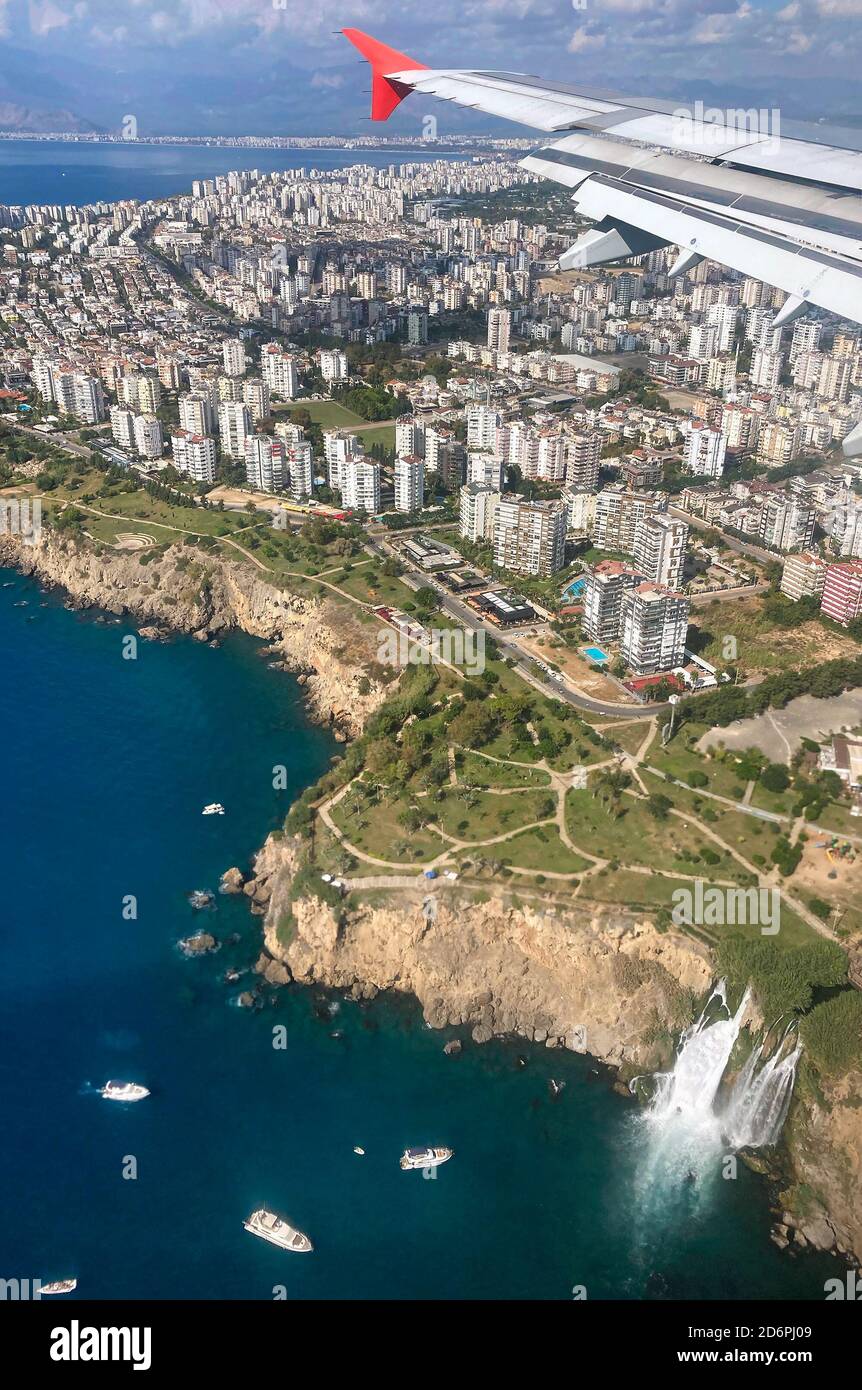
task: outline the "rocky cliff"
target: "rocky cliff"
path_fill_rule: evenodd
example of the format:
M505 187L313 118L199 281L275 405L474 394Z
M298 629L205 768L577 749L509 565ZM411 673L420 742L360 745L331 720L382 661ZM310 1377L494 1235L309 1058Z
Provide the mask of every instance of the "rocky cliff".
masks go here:
M361 998L392 989L416 995L430 1026L469 1025L477 1042L499 1034L514 1034L553 1046L566 1046L619 1066L646 1067L668 1061L669 1030L689 1022L694 1001L708 986L713 972L708 951L689 938L671 932L659 933L651 924L619 910L584 907L568 913L509 905L499 897L483 903L470 902L456 888L400 892L397 905L358 907L345 913L311 897L289 903L289 884L296 868L295 848L287 841L270 839L257 859L253 889L258 902L267 904L264 939L271 959L287 967L295 980L351 990Z
M862 1083L862 1073L852 1071L834 1081L811 1086L802 1078L784 1134L794 1182L782 1196L783 1215L778 1227L779 1244L788 1238L793 1244L852 1253L862 1261Z
M386 696L386 687L368 678L376 655L375 631L335 598L310 599L273 586L247 562L230 560L178 544L146 561L147 552L102 551L46 530L37 546L23 546L11 535L0 535L0 564L13 566L47 584L64 588L78 607L97 607L118 615L129 615L150 636L158 636L158 628L193 635L205 641L234 627L273 644L272 658L301 676L312 716L355 736L361 730L370 714Z

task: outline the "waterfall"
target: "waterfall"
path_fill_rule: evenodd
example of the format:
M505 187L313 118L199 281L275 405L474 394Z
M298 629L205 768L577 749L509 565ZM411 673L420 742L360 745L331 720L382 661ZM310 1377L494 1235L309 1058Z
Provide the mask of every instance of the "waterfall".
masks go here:
M703 1160L723 1150L775 1144L787 1113L800 1051L794 1024L789 1025L773 1054L764 1061L764 1043L754 1049L740 1072L723 1107L717 1108L719 1092L751 995L747 989L734 1015L727 1005L726 984L718 983L698 1020L682 1034L673 1070L655 1078L655 1093L644 1118L656 1150L666 1149L666 1158L675 1157L674 1167L687 1166L687 1175L696 1177Z
M764 1043L753 1051L736 1081L722 1121L727 1138L734 1148L769 1146L777 1141L788 1110L801 1048L797 1040L795 1024L790 1024L786 1030L779 1045L771 1056L763 1063Z
M734 1013L729 1012L725 982L718 983L697 1021L682 1034L673 1069L654 1078L652 1101L632 1119L631 1140L635 1154L634 1215L630 1230L646 1267L652 1267L662 1233L693 1222L708 1223L715 1208L716 1184L736 1173L727 1161L737 1149L773 1144L778 1138L790 1101L799 1051L794 1024L789 1027L772 1055L764 1062L764 1045L754 1048L727 1095L722 1092L722 1083L742 1026L750 996L748 990Z

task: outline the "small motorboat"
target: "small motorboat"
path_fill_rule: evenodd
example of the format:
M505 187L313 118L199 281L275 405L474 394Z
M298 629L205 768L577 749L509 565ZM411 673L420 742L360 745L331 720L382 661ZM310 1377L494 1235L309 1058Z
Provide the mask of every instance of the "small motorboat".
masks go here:
M402 1170L425 1169L434 1168L448 1161L453 1155L453 1149L444 1147L407 1148L399 1160Z
M283 1249L298 1253L307 1253L313 1250L312 1242L307 1235L287 1223L272 1212L263 1208L255 1211L243 1224L245 1230Z
M128 1103L140 1101L150 1095L149 1090L139 1084L128 1082L120 1082L109 1080L100 1092L103 1098L115 1101Z
M365 1156L365 1151L363 1147L358 1146L354 1146L353 1151L356 1155Z

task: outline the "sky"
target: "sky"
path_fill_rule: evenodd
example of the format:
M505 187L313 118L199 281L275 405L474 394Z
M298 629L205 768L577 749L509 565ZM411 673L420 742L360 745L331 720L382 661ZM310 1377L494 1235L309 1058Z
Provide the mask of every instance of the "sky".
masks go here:
M790 118L859 117L859 74L862 69L862 0L432 0L154 0L0 0L0 118L4 102L36 113L65 112L100 129L119 131L128 115L136 116L139 134L353 134L383 131L368 122L367 72L345 40L333 32L344 26L360 27L429 66L501 68L579 81L627 94L777 106ZM414 96L389 123L396 134L417 133L427 113L437 116L440 135L468 130L521 133L519 128Z

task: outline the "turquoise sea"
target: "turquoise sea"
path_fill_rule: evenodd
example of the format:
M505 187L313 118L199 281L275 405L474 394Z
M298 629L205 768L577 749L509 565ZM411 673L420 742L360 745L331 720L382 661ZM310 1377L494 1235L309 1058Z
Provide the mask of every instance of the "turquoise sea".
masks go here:
M291 987L254 1015L235 1006L239 986L221 982L227 966L249 967L259 952L259 925L240 900L222 897L205 923L223 940L239 932L240 942L200 961L182 958L176 941L203 923L186 900L190 890L215 887L224 868L247 861L297 793L325 767L336 745L308 722L294 680L268 669L251 640L237 635L215 651L183 638L161 646L141 642L138 661L122 660L122 639L131 626L72 612L29 580L0 573L3 851L3 893L0 932L0 1187L4 1213L0 1278L78 1278L81 1298L270 1298L280 1285L289 1299L571 1299L578 1285L593 1299L819 1298L835 1263L823 1257L789 1258L772 1246L763 1182L741 1166L738 1180L691 1187L649 1179L637 1109L612 1091L612 1076L590 1060L513 1041L442 1054L449 1033L431 1032L410 1000L384 999L363 1007L322 991ZM317 1251L302 1260L269 1247L242 1231L243 1217L265 1202L311 1234ZM398 1155L407 1144L449 1143L457 1154L432 1180L398 1170ZM138 1080L151 1088L152 1098L132 1107L111 1106L93 1091L108 1078ZM291 770L287 793L271 788L276 763ZM227 805L225 817L201 818L200 808L213 799ZM123 920L126 896L137 898L138 920ZM272 1029L286 1027L287 1049L274 1050ZM567 1082L559 1099L549 1095L550 1077Z

